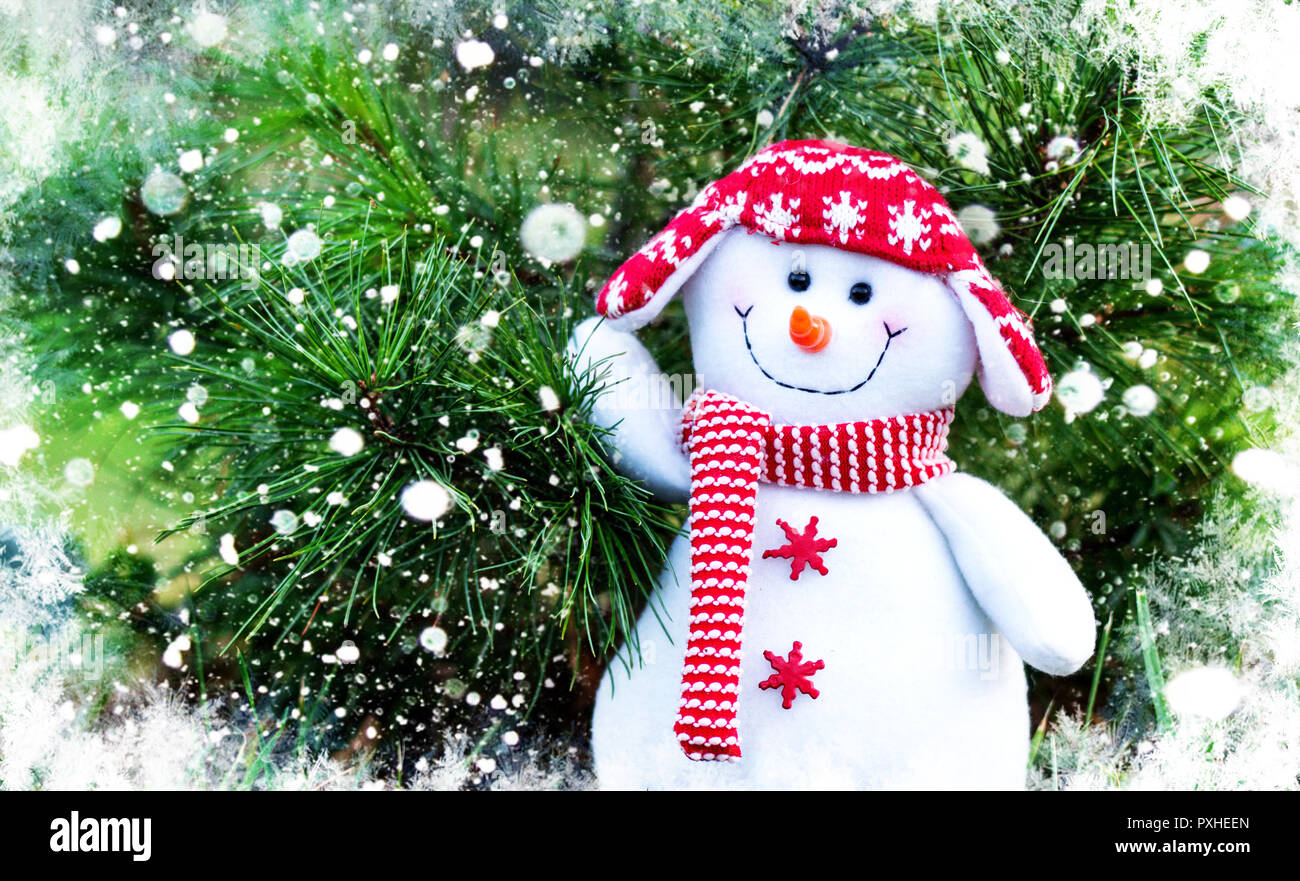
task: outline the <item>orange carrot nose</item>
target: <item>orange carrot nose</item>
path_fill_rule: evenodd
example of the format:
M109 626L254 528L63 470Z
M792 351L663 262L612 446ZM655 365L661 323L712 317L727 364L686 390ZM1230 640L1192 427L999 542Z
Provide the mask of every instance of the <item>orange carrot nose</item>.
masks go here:
M811 315L803 306L796 306L791 315L789 333L793 342L806 351L813 352L821 351L829 344L831 337L831 327L829 321L821 317Z

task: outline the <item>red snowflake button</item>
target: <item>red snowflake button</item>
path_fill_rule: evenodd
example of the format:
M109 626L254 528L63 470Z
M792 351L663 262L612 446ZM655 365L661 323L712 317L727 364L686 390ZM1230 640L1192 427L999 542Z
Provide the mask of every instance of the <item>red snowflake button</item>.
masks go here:
M776 523L785 533L788 543L778 548L765 550L762 555L764 559L775 557L791 559L791 580L797 580L807 564L824 576L828 571L821 557L821 552L837 546L837 538L826 539L816 537L818 518L814 515L801 533L796 532L786 521L778 519Z
M802 643L794 640L792 650L786 658L771 651L765 651L764 655L776 672L759 684L760 689L773 689L780 688L783 699L782 707L789 710L799 691L815 699L820 695L818 689L812 685L810 677L817 671L824 668L823 659L811 662L804 661L801 653Z

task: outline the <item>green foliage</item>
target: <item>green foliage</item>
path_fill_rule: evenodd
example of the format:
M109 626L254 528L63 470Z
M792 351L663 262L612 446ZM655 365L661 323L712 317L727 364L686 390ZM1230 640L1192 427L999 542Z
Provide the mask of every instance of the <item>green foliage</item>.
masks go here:
M305 687L320 687L348 658L347 642L362 655L331 696L354 715L414 719L432 690L457 699L476 689L517 696L516 708L532 708L548 675L566 681L576 672L554 662L563 649L602 655L629 631L657 573L669 524L647 495L613 470L587 417L590 380L574 375L564 356L568 294L561 290L530 299L514 282L471 271L459 249L441 243L415 257L402 242L378 242L364 235L359 241L327 245L319 258L263 275L260 288L212 319L216 355L178 359L184 382L205 389L204 419L192 426L178 419L167 430L180 436L177 461L199 475L219 475L218 502L180 524L238 536L237 553L211 573L197 600L203 625L225 653L235 644L262 663L270 654L288 700ZM430 524L408 515L400 499L416 481L429 481L449 494L449 509ZM356 453L330 443L340 430L365 443Z

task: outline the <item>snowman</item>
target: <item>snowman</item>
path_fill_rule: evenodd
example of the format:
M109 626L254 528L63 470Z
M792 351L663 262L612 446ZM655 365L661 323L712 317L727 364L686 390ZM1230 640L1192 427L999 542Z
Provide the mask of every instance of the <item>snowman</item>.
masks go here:
M945 453L955 402L976 375L989 404L1012 416L1025 417L1049 401L1051 382L1027 322L988 273L939 191L897 159L883 153L820 141L786 141L767 148L701 192L696 200L611 277L597 297L598 316L578 326L570 343L570 358L602 383L592 420L608 428L617 466L664 498L689 499L689 522L671 547L658 587L638 625L639 653L626 647L605 673L594 710L592 745L598 779L606 788L732 788L1023 789L1030 732L1024 662L1054 676L1075 672L1092 654L1096 627L1088 595L1050 540L999 489L957 470ZM680 402L681 384L661 374L647 350L629 332L648 323L680 292L688 321L698 390Z

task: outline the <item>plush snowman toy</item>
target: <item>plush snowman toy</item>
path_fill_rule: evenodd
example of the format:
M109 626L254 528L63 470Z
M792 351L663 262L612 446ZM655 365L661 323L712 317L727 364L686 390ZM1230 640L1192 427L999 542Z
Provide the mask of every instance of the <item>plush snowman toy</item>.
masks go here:
M1026 416L1048 402L1051 382L1026 322L985 269L939 192L903 163L882 153L819 141L789 141L770 146L713 184L610 279L597 298L598 317L577 328L570 357L605 383L593 419L610 428L619 466L664 497L690 498L689 526L673 545L655 595L637 627L641 654L612 662L599 691L593 722L593 751L600 783L613 788L1023 788L1030 726L1022 661L1058 676L1077 670L1092 654L1096 624L1087 594L1049 539L993 485L955 470L944 451L955 402L976 374L989 403L1011 416ZM627 332L648 323L678 290L683 295L699 388L683 406L643 346Z

